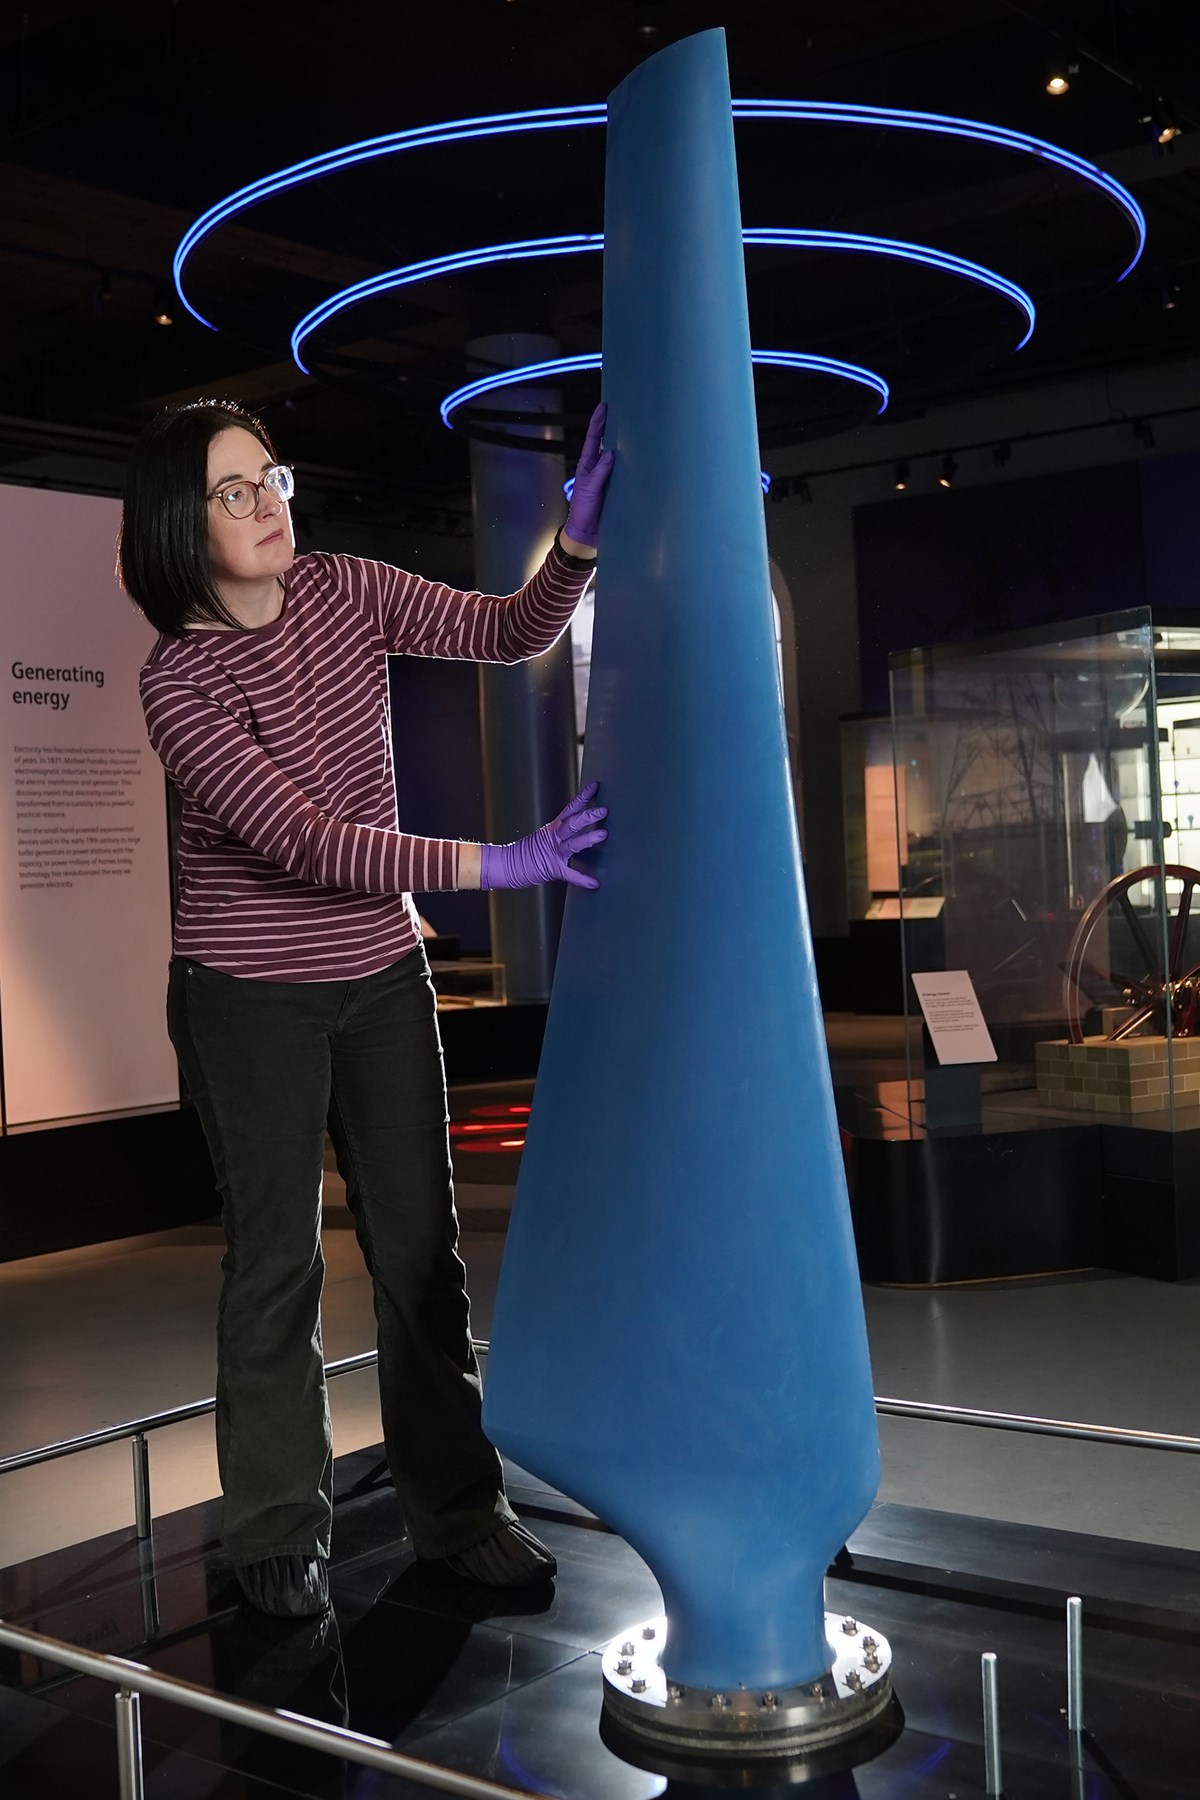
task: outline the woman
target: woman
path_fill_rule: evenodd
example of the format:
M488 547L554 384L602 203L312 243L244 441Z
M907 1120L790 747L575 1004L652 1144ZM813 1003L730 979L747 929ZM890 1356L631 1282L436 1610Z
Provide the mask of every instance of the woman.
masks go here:
M168 991L168 1028L215 1163L227 1243L218 1320L217 1450L224 1498L223 1537L245 1595L261 1611L296 1618L327 1605L333 1454L320 1338L320 1199L325 1133L329 1131L375 1294L381 1404L388 1461L416 1555L472 1580L506 1587L553 1576L554 1557L518 1523L504 1493L499 1457L484 1437L447 1150L445 1089L431 986L411 892L598 882L569 861L606 837L593 785L532 836L505 847L412 837L397 829L388 725L386 655L391 652L514 663L544 650L561 635L590 577L610 453L600 452L603 409L591 421L566 522L538 573L514 596L463 593L373 561L319 553L296 557L289 505L293 482L260 422L234 403L207 401L159 414L133 450L119 548L122 583L160 635L141 672L149 739L182 796L178 905Z

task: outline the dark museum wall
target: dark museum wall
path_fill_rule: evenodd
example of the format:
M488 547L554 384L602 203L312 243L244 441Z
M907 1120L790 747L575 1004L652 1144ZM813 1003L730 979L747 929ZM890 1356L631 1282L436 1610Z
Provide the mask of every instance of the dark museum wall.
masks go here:
M476 665L413 657L389 658L389 685L398 815L401 828L416 835L481 840L485 834L478 673ZM458 935L463 954L487 954L490 944L487 896L481 893L462 892L416 896L419 909L440 934Z
M804 477L810 498L794 494L766 508L771 553L787 581L794 605L806 874L815 935L844 936L847 916L840 775L840 718L887 708L887 655L890 650L1135 606L1200 607L1200 363L1177 363L949 408L772 456L771 476ZM950 492L935 486L942 455L953 451L958 466ZM894 491L894 461L911 465L907 492ZM1000 443L1011 447L1009 460L998 464L993 452ZM1148 421L1151 441L1135 427Z
M1191 451L1140 462L1033 477L999 485L857 507L854 522L863 711L883 713L889 708L888 657L893 651L1141 607L1184 608L1200 604L1197 562L1200 551L1200 451Z
M998 633L1061 619L1114 612L1146 603L1140 503L1141 470L1135 463L1037 476L1006 484L859 506L853 515L863 712L886 713L889 708L889 655L893 651Z

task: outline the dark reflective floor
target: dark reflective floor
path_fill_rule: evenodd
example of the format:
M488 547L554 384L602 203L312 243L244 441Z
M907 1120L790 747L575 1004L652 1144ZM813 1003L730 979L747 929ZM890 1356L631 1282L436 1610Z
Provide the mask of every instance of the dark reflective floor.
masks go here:
M600 1737L600 1649L618 1631L660 1609L656 1585L632 1550L570 1504L512 1470L510 1487L525 1517L554 1548L561 1568L555 1588L514 1597L484 1593L413 1564L375 1450L340 1460L330 1616L289 1626L244 1610L218 1542L216 1504L195 1507L157 1522L152 1561L128 1531L0 1572L0 1615L51 1636L132 1659L231 1695L363 1732L432 1762L533 1792L592 1800L699 1800L715 1791L699 1770L656 1773L632 1766ZM892 1643L898 1711L878 1753L851 1770L826 1770L797 1787L783 1768L741 1776L736 1791L760 1800L793 1792L809 1800L969 1800L984 1794L979 1654L992 1649L999 1657L1005 1792L1009 1800L1192 1800L1200 1795L1200 1556L884 1505L851 1541L852 1567L828 1582L828 1603L880 1628ZM111 1687L0 1650L0 1794L7 1800L93 1799L117 1793ZM397 1796L432 1791L245 1731L153 1699L141 1701L147 1796ZM1063 1599L1084 1595L1087 1733L1078 1767L1066 1734Z

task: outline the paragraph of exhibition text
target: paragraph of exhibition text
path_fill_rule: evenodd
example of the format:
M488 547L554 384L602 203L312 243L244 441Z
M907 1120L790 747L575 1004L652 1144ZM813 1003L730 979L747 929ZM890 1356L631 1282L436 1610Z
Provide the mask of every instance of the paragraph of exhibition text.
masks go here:
M71 888L78 880L106 876L131 875L140 838L133 823L134 785L142 771L142 753L136 749L18 746L14 750L18 882L21 889Z

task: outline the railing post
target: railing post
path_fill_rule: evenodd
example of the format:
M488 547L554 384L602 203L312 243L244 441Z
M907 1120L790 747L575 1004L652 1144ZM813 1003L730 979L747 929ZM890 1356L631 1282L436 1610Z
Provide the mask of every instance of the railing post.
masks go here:
M143 1625L143 1636L149 1644L157 1639L160 1625L157 1595L155 1557L153 1538L139 1541L138 1547L139 1559L139 1572Z
M984 1653L981 1658L985 1773L986 1794L990 1797L1003 1795L998 1697L997 1658L996 1653Z
M1067 1599L1067 1714L1069 1731L1077 1736L1083 1728L1082 1601L1078 1596Z
M121 1800L143 1800L144 1794L140 1721L140 1695L135 1691L121 1689L116 1693L115 1700L119 1793Z
M148 1440L143 1433L137 1433L131 1440L132 1445L136 1532L139 1539L148 1539L152 1533L152 1517L150 1488Z

